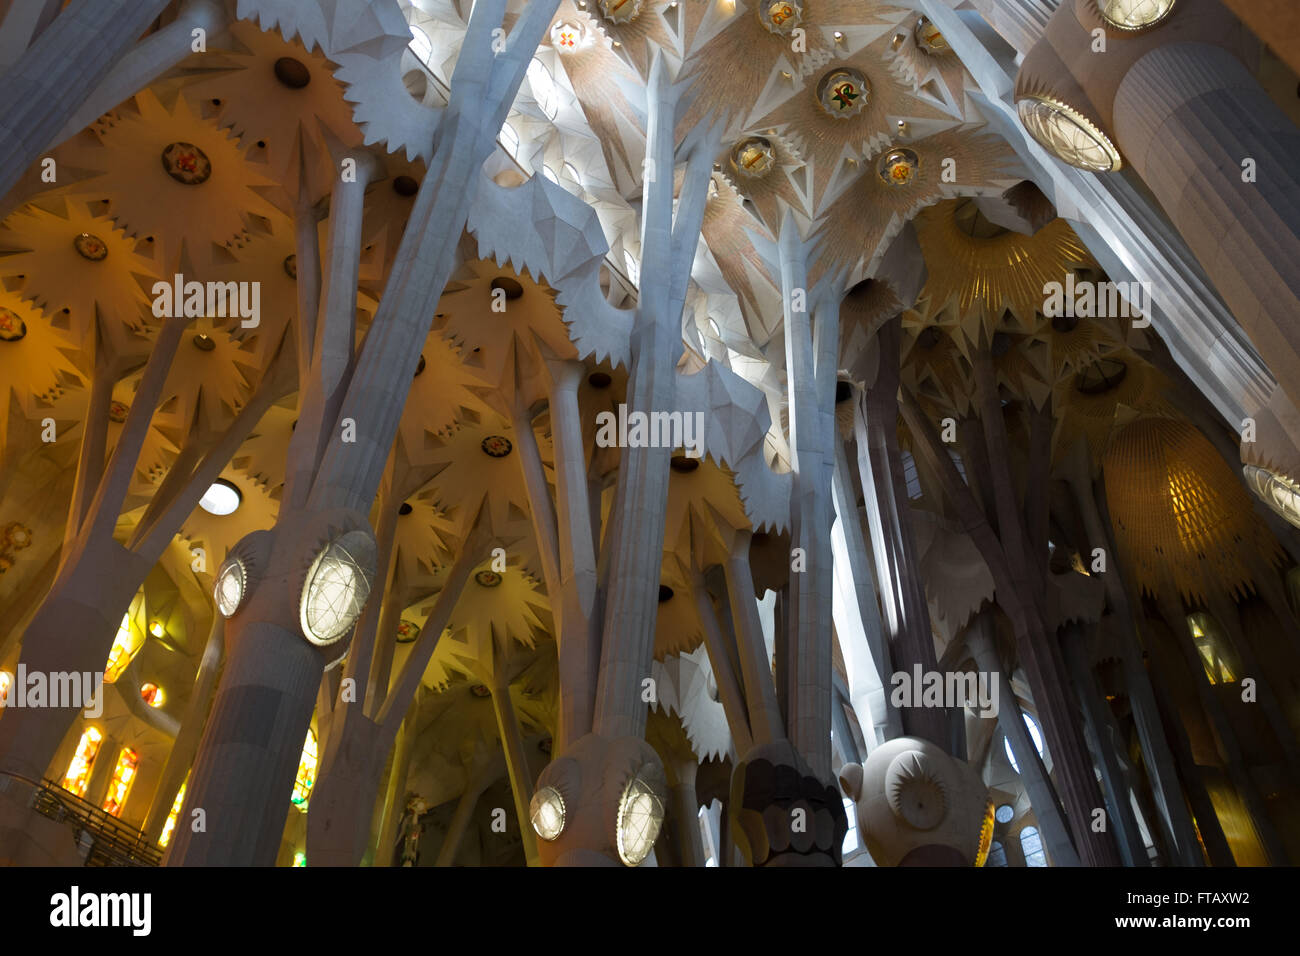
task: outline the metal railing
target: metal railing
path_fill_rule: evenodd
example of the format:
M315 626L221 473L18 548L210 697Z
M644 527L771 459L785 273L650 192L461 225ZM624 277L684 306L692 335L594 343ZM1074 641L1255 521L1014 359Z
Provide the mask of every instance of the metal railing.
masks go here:
M39 782L19 777L34 788L29 805L40 814L70 827L77 842L84 851L85 867L134 866L159 866L163 850L149 842L144 833L48 779Z

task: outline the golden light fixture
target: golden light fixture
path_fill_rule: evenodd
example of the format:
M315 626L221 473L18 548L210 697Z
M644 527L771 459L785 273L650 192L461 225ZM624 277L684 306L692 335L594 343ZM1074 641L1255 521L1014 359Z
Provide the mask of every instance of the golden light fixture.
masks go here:
M1123 165L1118 149L1106 134L1095 124L1075 108L1051 97L1039 95L1029 95L1016 102L1018 115L1027 132L1042 146L1063 162L1088 171L1101 173L1118 171Z
M1101 0L1099 7L1102 18L1108 26L1125 31L1134 31L1146 29L1160 24L1172 13L1176 0Z

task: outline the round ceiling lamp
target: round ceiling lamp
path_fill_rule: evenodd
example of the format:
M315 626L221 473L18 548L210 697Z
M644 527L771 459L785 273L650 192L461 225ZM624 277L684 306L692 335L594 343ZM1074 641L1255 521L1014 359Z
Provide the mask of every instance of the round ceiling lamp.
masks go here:
M920 173L921 162L917 153L910 148L901 147L888 150L881 158L877 167L878 175L883 182L892 186L905 186L911 184Z
M1047 96L1029 95L1017 102L1017 109L1022 125L1037 142L1059 159L1068 164L1092 172L1115 172L1122 168L1122 160L1117 148L1100 128L1080 112L1060 101Z
M535 831L540 838L549 842L557 839L562 832L566 821L565 804L562 796L556 788L547 786L536 791L530 802L530 820Z
M630 779L620 798L616 822L616 844L619 857L625 865L632 867L640 865L650 853L657 838L664 819L664 800L661 795L667 790L663 770L655 763L645 763Z
M1243 470L1247 486L1273 511L1294 526L1300 527L1300 484L1282 473L1248 464Z
M752 136L742 140L732 149L731 162L733 169L746 178L757 179L767 174L775 164L775 152L770 141L762 137Z
M1127 31L1142 30L1159 24L1171 14L1176 0L1103 0L1099 3L1101 15L1106 24L1116 29Z
M855 69L845 67L835 69L827 73L818 84L817 93L819 103L825 112L836 119L848 119L858 115L867 107L870 96L870 85L865 76Z
M369 596L376 565L376 546L373 536L366 530L354 530L343 534L329 543L317 556L308 573L301 597L300 618L303 634L312 643L323 647L346 636L360 614Z
M171 178L184 185L200 185L210 178L212 170L212 163L203 150L191 143L178 141L172 143L165 147L161 155L161 161L164 169Z
M230 618L240 607L246 592L247 578L246 569L242 561L237 558L230 558L220 567L214 586L214 598L219 612L226 618Z
M239 506L242 500L242 494L236 485L224 479L219 479L212 484L199 501L200 507L210 514L217 516L225 516L233 513Z
M802 3L797 0L775 0L775 2L766 2L759 0L756 9L760 21L767 30L774 34L789 37L802 21Z

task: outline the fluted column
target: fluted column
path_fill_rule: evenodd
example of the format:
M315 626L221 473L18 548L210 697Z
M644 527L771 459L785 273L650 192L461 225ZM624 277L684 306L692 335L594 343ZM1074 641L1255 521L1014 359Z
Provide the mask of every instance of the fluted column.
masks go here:
M1154 193L1293 402L1300 404L1300 239L1300 129L1277 107L1244 64L1227 50L1207 43L1183 42L1159 46L1137 59L1120 84L1113 104L1118 147ZM1253 178L1242 171L1247 160L1254 164Z

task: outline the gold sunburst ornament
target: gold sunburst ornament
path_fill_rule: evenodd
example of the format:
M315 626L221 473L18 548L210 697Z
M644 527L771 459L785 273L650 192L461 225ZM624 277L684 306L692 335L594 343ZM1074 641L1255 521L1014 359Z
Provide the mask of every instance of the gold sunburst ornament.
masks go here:
M586 40L586 31L580 24L568 21L560 21L552 26L550 36L552 46L562 54L574 53L583 48Z
M1102 130L1079 111L1060 101L1048 96L1028 95L1016 102L1018 115L1027 132L1043 147L1067 164L1092 172L1115 172L1122 168L1122 159L1116 146Z

